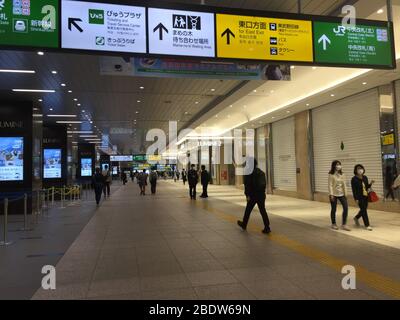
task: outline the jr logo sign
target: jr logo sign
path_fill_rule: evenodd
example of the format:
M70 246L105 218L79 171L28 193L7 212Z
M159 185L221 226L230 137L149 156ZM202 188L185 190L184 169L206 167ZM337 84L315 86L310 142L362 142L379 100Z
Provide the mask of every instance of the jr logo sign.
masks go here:
M103 25L104 23L104 11L102 10L89 9L89 23L92 24L96 24Z

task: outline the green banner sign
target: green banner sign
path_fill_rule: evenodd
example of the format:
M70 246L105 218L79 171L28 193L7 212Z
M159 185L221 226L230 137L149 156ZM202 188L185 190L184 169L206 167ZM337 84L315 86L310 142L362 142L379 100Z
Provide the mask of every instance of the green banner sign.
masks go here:
M58 0L0 0L0 45L17 46L41 47L48 48L58 48L59 44L59 33Z
M315 60L316 63L326 64L349 65L393 67L392 44L392 37L390 28L364 25L358 25L353 28L345 27L338 23L322 22L314 22L314 38Z

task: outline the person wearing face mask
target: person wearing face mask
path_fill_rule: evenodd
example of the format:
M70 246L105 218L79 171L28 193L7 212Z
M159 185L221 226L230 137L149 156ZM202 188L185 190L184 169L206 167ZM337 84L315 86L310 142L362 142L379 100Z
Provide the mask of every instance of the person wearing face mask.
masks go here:
M347 192L346 180L345 176L342 171L342 165L340 161L337 160L332 162L331 169L329 173L328 184L329 192L331 207L331 215L332 229L337 230L339 229L336 223L336 217L337 205L338 199L342 205L343 209L342 224L342 230L349 231L351 230L347 226L348 209Z
M373 229L371 228L367 210L368 208L368 191L374 183L373 179L370 183L367 176L365 176L365 168L360 164L355 166L354 172L354 176L351 182L353 194L354 198L358 205L360 209L359 213L354 219L356 226L360 226L359 219L362 218L365 226L367 230L372 231Z

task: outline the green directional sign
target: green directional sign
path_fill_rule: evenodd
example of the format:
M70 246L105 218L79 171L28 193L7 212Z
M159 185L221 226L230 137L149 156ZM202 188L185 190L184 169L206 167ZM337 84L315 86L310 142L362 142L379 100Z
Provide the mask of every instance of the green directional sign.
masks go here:
M375 66L393 68L394 64L392 37L390 28L367 25L361 25L357 24L354 28L346 27L339 23L323 22L314 22L314 39L315 63L326 64L349 65L356 65L373 67Z
M0 45L16 46L37 47L57 48L59 41L59 28L58 24L59 0L0 0Z

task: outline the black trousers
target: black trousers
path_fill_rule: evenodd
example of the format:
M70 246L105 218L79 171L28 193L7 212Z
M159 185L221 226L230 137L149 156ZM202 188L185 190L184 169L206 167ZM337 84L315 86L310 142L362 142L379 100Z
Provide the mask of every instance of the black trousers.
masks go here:
M208 184L203 184L202 187L203 187L203 191L201 197L208 197L208 193L207 188L208 190Z
M391 200L395 200L395 198L394 189L390 186L391 187L387 187L388 191L386 195L387 200L389 197L389 196L393 199Z
M244 228L248 228L247 227L251 213L255 206L257 204L264 223L265 229L269 229L270 227L270 223L268 215L265 206L265 202L266 198L265 193L261 195L251 196L248 202L247 203L243 220L243 224Z
M336 224L336 218L337 204L338 199L342 205L343 208L342 225L346 225L347 224L348 212L348 204L347 199L344 195L343 197L333 197L336 198L332 201L331 199L331 218L332 224Z
M154 194L156 193L156 189L157 183L155 182L153 183L151 183L151 193Z
M189 191L191 199L196 199L196 189L197 185L189 185Z
M357 216L356 215L356 219L358 219L362 218L364 223L365 227L369 227L370 225L370 223L367 210L368 208L368 197L363 197L363 198L359 200L359 206L360 210Z
M110 182L105 182L104 185L103 190L104 196L110 196Z
M96 203L99 204L100 202L103 189L103 186L101 185L95 185L94 187L95 193Z

